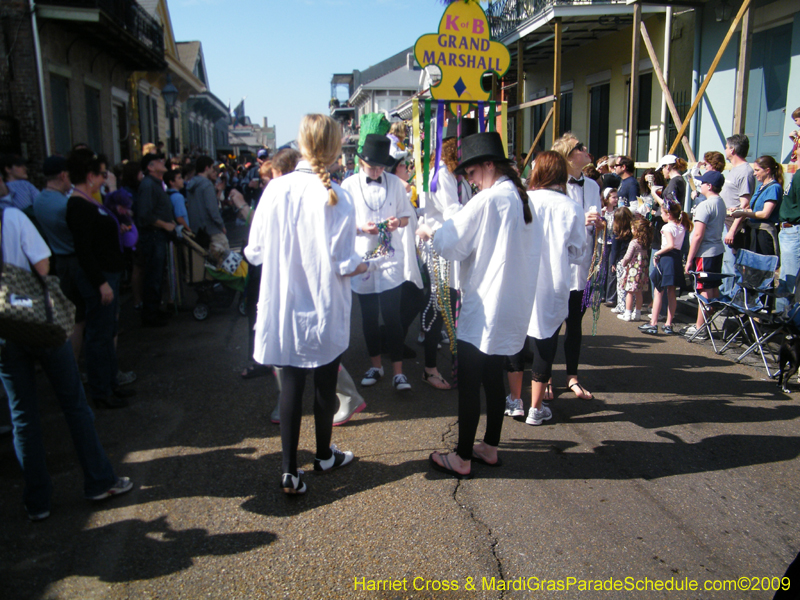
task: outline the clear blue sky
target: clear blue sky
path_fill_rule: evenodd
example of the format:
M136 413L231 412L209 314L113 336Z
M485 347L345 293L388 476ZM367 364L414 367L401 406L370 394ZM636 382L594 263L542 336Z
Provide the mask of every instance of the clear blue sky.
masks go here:
M333 74L363 70L413 45L419 36L436 31L446 5L436 0L167 0L176 41L202 41L210 90L226 104L230 101L232 110L244 96L246 113L257 124L266 116L270 125L276 125L277 143L281 145L295 138L303 114L314 112L327 113L330 96L330 81Z

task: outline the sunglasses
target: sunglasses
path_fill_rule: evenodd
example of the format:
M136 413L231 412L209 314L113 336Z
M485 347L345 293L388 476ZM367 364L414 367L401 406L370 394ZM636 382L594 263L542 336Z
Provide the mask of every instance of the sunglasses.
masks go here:
M579 142L573 148L570 152L570 154L574 153L576 151L586 151L586 147L583 143Z

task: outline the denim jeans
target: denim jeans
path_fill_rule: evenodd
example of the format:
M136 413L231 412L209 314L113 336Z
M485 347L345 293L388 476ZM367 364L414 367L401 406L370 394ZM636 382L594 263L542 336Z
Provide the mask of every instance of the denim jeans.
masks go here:
M143 303L142 317L145 322L157 318L162 294L162 282L166 261L166 249L167 235L163 230L149 229L139 232L138 246L143 256L144 260Z
M793 293L796 285L796 280L797 274L800 269L800 226L796 225L791 227L779 229L780 263L780 270L779 289L788 293ZM793 297L778 299L776 303L776 309L780 310L793 303Z
M89 387L93 398L106 398L112 396L112 390L117 384L116 380L118 368L116 350L114 346L114 338L116 334L120 277L121 273L102 273L114 294L114 300L108 305L102 305L99 289L90 284L83 271L79 270L76 274L76 283L86 306L86 319L84 347Z
M46 466L44 445L36 390L35 361L39 361L53 388L66 420L84 476L84 496L89 497L98 495L109 489L116 481L115 473L102 447L94 426L94 415L88 405L75 360L71 343L68 341L58 348L33 348L8 341L0 342L0 377L7 393L14 433L14 443L16 455L23 472L24 484L24 505L30 515L49 511L51 506L52 484Z

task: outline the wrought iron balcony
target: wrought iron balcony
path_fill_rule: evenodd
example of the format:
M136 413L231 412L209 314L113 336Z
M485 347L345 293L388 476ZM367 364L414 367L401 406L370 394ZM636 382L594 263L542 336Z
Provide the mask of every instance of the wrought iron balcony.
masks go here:
M161 24L144 10L135 0L37 0L37 10L40 18L70 22L72 27L85 33L95 42L106 47L109 53L117 55L130 68L140 70L162 70L166 65L164 54L164 36Z
M583 6L617 4L625 4L624 0L499 0L491 2L485 11L489 23L491 36L496 40L500 40L511 33L520 26L526 22L557 6Z

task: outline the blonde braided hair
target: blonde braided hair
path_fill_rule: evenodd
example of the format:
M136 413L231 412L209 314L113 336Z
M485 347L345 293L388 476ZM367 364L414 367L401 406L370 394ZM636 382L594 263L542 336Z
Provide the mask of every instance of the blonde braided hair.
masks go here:
M327 169L327 165L333 164L341 153L341 131L339 126L334 120L327 116L319 114L308 114L302 119L298 136L298 143L303 157L310 163L315 174L319 177L329 194L328 205L335 206L338 201L338 196L332 187L330 174Z

